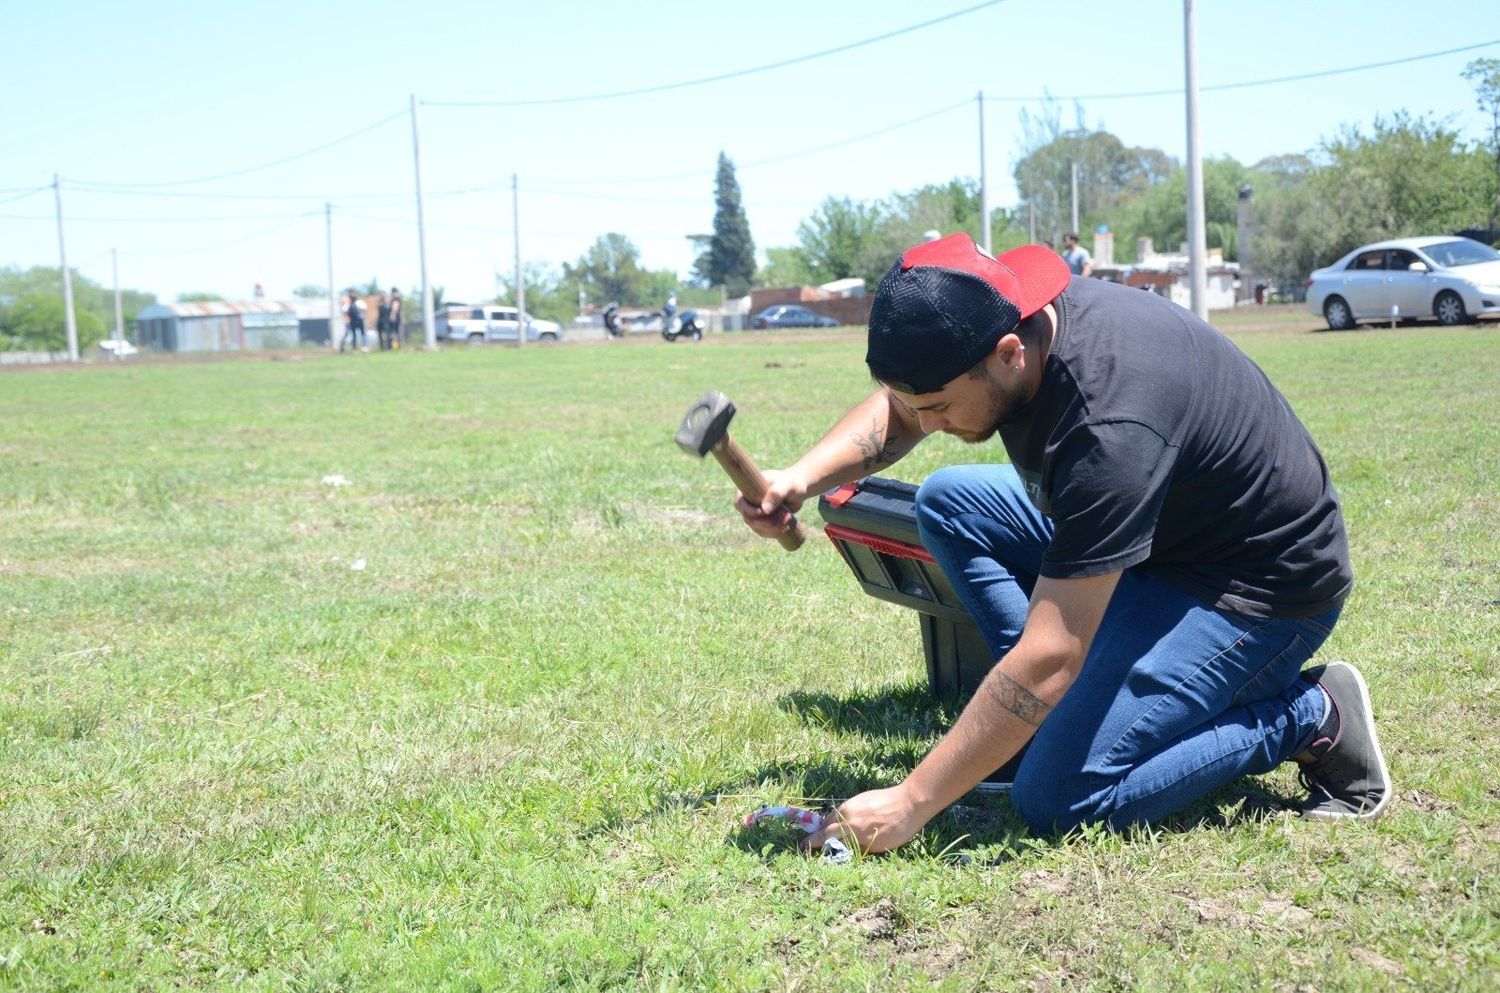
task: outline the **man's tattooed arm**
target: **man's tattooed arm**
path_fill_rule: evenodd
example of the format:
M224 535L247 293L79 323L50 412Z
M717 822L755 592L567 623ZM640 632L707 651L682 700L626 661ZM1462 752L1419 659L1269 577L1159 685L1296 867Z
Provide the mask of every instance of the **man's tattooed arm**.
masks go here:
M851 432L849 438L861 453L861 464L866 473L889 466L898 461L911 448L891 427L882 432L879 418L872 418L869 433Z
M1052 708L1013 679L997 669L981 684L993 699L1006 711L1032 727L1039 727Z

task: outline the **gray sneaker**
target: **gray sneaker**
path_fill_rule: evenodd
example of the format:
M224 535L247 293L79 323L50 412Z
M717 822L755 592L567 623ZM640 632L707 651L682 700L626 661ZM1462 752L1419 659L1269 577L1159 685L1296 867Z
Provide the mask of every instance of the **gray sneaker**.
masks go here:
M1306 670L1301 677L1320 686L1332 701L1329 715L1318 728L1311 743L1293 758L1301 765L1300 779L1310 794L1300 812L1303 817L1323 820L1379 818L1391 798L1389 774L1378 740L1368 686L1357 669L1344 661Z

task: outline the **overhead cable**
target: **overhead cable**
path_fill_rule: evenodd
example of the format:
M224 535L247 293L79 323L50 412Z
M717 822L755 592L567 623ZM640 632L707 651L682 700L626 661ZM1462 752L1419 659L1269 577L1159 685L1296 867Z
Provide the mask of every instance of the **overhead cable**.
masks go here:
M916 31L997 5L1005 0L988 0L986 2L903 28L832 48L763 65L700 78L627 90L585 95L518 100L468 101L422 101L423 105L459 107L517 107L551 105L595 101L663 92L732 79L806 62L876 43Z
M252 242L268 236L280 233L294 226L301 221L322 215L323 211L319 210L297 215L293 221L276 225L246 237L205 247L198 247L178 252L148 252L132 251L120 253L129 257L148 257L167 258L210 253Z
M816 146L767 158L737 163L736 170L771 164L844 146L922 122L973 104L973 98L966 99L884 127ZM616 177L604 180L574 180L580 185L611 185L658 182L702 177L715 174L717 169L701 169L692 171L645 177ZM568 180L556 180L565 184Z
M52 183L42 186L29 189L0 201L0 204L4 204L18 201L45 191L52 188Z
M737 169L756 167L833 149L916 124L971 105L972 99L966 99L883 127L812 147L764 159L737 164ZM76 186L80 192L117 192L129 195L193 198L278 200L282 199L348 200L359 199L403 199L409 197L409 193L316 195L312 194L275 194L175 193L125 189L113 191ZM578 185L612 185L657 182L714 175L717 170L709 168L671 174L643 177L617 177L601 180L574 180ZM434 198L461 196L509 188L509 181L498 180L464 188L430 192L425 195ZM569 180L555 180L558 184L567 185ZM74 181L65 181L65 185L74 186ZM538 189L534 192L556 192Z
M519 187L519 192L526 194L611 202L665 204L701 207L705 202L703 196L687 197L644 197L632 194L616 194L570 190L560 190L537 186L524 185ZM755 205L762 207L801 207L807 204L807 200L785 201L772 201L755 198Z
M65 179L62 184L76 193L118 196L138 196L164 198L271 201L278 200L376 200L409 199L411 192L389 193L284 194L202 193L138 189L110 189L76 185Z
M739 168L747 168L771 164L840 147L861 141L937 117L950 112L973 105L973 98L967 98L958 102L931 112L874 130L829 143L797 151L743 163Z
M260 222L269 219L285 219L300 218L307 215L302 213L292 214L274 214L268 214L177 217L112 217L69 214L67 218L68 222L123 223L133 224L211 223L232 223L242 221ZM28 220L52 222L56 220L56 214L34 215L0 214L0 219L13 220Z
M1224 91L1320 78L1427 60L1489 47L1500 44L1500 39L1441 51L1367 64L1264 79L1200 86L1201 92ZM1170 89L1113 93L1077 94L1068 95L1014 96L993 95L987 90L984 98L988 102L1027 103L1050 100L1108 100L1183 95L1184 89Z
M152 188L201 182L238 175L292 161L362 134L407 113L403 109L371 125L320 146L261 165L218 176L159 183L123 184L90 183L64 179L63 185L78 192L161 197L235 200L399 200L409 197L411 193L260 194L170 192ZM1373 63L1271 78L1201 86L1202 91L1223 91L1334 76L1427 60L1499 45L1499 39L1451 49ZM927 120L971 103L968 99L923 115L834 142L764 159L740 163L737 168L757 167L835 148ZM1114 100L1182 95L1182 88L1144 91L1061 95L1004 96L986 90L986 102L1027 103L1055 100ZM713 174L713 169L654 176L571 181L583 185L633 184L693 178ZM471 187L428 193L432 197L452 197L500 189L509 184L499 181ZM52 189L50 183L1 200L0 204L12 202ZM937 20L955 17L981 8L976 6ZM846 46L853 47L891 36L887 35ZM937 22L931 21L902 30L913 30ZM495 105L521 105L515 102Z
M137 189L189 185L241 176L271 168L309 156L367 133L407 114L404 108L371 124L332 140L302 151L267 162L237 170L208 176L167 181L145 182L104 182L81 180L70 180L71 185L115 189Z

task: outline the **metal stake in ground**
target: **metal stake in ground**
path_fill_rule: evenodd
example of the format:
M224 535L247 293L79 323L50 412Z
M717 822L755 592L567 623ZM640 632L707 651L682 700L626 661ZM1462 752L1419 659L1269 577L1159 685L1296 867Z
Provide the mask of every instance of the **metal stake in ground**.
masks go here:
M712 452L726 473L749 502L758 505L764 498L768 483L750 457L728 434L728 425L737 410L726 395L718 391L709 391L699 398L688 410L675 436L676 443L685 451L701 458ZM789 529L777 538L781 545L789 551L799 549L806 537L806 527L793 515Z

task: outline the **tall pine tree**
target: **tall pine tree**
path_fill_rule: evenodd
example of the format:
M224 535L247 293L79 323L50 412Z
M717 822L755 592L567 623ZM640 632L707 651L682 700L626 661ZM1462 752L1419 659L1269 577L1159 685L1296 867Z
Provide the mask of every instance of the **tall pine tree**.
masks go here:
M743 296L752 285L755 274L754 247L733 164L722 150L718 159L715 196L716 208L712 233L707 250L695 263L695 275L709 286L722 286L730 296Z

